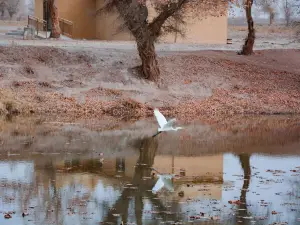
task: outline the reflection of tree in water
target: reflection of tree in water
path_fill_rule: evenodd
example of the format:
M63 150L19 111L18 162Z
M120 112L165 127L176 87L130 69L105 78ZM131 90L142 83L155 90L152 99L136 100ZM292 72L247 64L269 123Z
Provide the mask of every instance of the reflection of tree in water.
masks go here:
M54 219L56 224L60 224L62 219L63 218L58 218L61 213L61 198L58 188L57 190L56 177L56 169L52 159L51 160L47 162L42 170L42 174L43 176L41 181L44 186L44 193L42 197L43 201L38 201L43 205L39 205L35 208L38 208L40 213L40 211L45 212L44 222L43 225L47 221L51 221L53 218L53 213L54 215ZM36 185L39 185L40 181L40 177L37 177L37 180ZM40 215L36 215L36 219L42 216ZM48 185L45 183L49 183L49 187L47 188ZM39 198L41 197L40 195Z
M33 182L27 183L21 183L13 188L13 192L20 196L18 203L21 207L21 212L29 212L30 219L33 219L41 224L46 224L50 223L57 224L61 224L63 218L61 216L61 196L56 184L56 170L54 165L52 159L48 159L46 163L43 162L43 165L37 167L35 164L35 176Z
M154 163L154 159L158 148L158 143L156 138L146 138L141 141L139 148L140 152L139 158L136 164L134 175L132 181L132 186L137 189L129 188L125 188L120 197L113 207L111 207L115 210L111 210L107 216L105 222L114 222L114 224L117 224L117 218L112 215L115 213L121 214L124 224L128 223L128 212L129 206L131 199L134 199L135 206L135 214L136 222L138 225L142 224L143 206L143 197L149 199L153 206L156 206L160 216L165 217L167 216L163 212L169 211L166 208L155 195L151 192L152 188L155 184L155 180L149 179L151 175L152 167ZM167 214L174 218L168 218L175 220L174 216L177 216L174 214ZM142 179L147 177L148 179Z
M251 223L249 219L243 219L243 217L248 217L249 215L249 213L247 207L247 200L246 198L247 192L249 188L251 176L251 172L250 159L251 155L249 154L247 154L243 153L245 154L240 154L238 155L244 175L244 179L243 186L241 190L240 199L241 204L239 205L239 209L237 213L237 217L236 219L240 221L243 221L243 224L249 224Z

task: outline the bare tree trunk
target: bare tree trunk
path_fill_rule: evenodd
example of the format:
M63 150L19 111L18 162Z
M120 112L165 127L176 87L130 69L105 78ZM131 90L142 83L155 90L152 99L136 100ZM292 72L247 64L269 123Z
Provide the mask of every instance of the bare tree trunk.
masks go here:
M273 19L272 18L272 14L270 12L269 19L269 26L272 25Z
M286 26L287 28L290 24L290 20L289 16L286 15L285 18L286 22Z
M55 0L50 0L49 3L49 9L51 17L51 21L52 27L50 37L53 38L59 38L61 33L60 27L59 24L59 18L58 14L57 1Z
M269 19L269 25L272 25L275 17L275 13L274 12L270 12Z
M155 51L154 40L153 40L150 38L142 43L139 43L138 41L138 49L139 55L142 61L142 67L141 65L142 72L145 78L150 80L153 81L158 81L160 74L160 72L157 60L157 56Z
M11 21L13 18L14 14L13 13L9 13L10 19Z
M252 8L253 0L247 0L245 7L246 15L248 26L248 35L242 48L242 50L240 53L240 54L245 55L249 55L253 54L253 48L255 40L255 35L254 24L252 16Z
M285 13L286 26L289 26L290 24L290 6L288 4L288 0L285 0L284 15Z

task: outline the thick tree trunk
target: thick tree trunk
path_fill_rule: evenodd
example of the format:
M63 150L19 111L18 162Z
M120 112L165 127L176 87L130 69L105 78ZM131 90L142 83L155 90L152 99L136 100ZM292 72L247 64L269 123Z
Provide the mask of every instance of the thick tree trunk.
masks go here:
M154 40L149 39L140 44L138 41L138 49L139 55L142 61L142 67L141 65L142 72L145 78L155 82L158 81L160 74L159 66L158 65L156 53L155 51Z
M240 54L245 55L249 55L253 54L253 48L255 40L255 35L254 24L252 16L252 8L253 0L247 0L245 8L247 21L248 25L248 35L246 39L241 52L240 53Z
M56 0L49 0L49 9L51 17L51 21L52 27L50 37L53 38L59 38L61 33L60 27L59 25L59 21L58 10Z

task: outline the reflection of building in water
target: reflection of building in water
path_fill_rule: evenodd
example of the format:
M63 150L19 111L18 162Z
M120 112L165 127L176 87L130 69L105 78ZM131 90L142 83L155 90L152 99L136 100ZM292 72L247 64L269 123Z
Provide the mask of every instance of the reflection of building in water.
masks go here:
M181 173L180 179L174 179L174 184L177 192L182 191L184 192L184 197L180 199L183 200L188 198L203 197L207 197L217 199L221 199L222 195L223 169L223 154L211 156L191 157L165 156L156 156L153 167L157 170L162 173L174 173L180 175ZM187 183L191 183L190 184L188 188Z
M161 155L155 156L153 168L154 168L161 173L174 173L180 175L181 173L181 179L174 182L212 183L222 183L223 179L223 154L219 155L195 157L187 157L169 156ZM89 159L77 161L75 159L76 164L62 162L56 163L56 169L65 171L70 173L75 171L80 172L90 172L104 174L107 176L114 176L122 174L122 179L124 180L131 179L134 174L138 156L129 156L131 157L117 158L105 158L105 159L103 164L99 163L97 159Z
M205 196L217 199L221 199L222 193L223 171L223 155L195 157L179 157L159 155L155 157L153 167L158 171L162 173L172 173L184 175L179 179L174 179L174 184L176 189L176 193L179 191L184 191L185 195L183 199ZM116 158L106 158L102 166L94 167L94 173L98 173L106 176L115 177L124 181L130 181L134 175L136 163L138 159L138 156L130 156L132 157ZM95 188L95 182L88 181L89 177L85 175L87 180L85 182L82 174L78 173L77 175L73 174L64 180L62 176L62 181L66 182L72 177L91 189ZM83 172L87 172L88 165L92 167L91 165L97 165L91 160L81 160L80 163L81 167L77 169ZM56 167L59 169L63 169L66 165L61 163ZM74 170L80 172L75 168L68 170L69 174ZM113 180L115 179L108 179L107 181L112 182L110 185L113 185ZM187 187L187 182L189 182L194 185ZM115 182L117 182L116 178Z
M168 156L161 156L159 155L155 157L154 163L153 167L161 173L173 173L180 174L180 170L183 170L185 173L185 178L191 180L191 181L196 179L205 180L222 180L223 168L223 154L212 156L190 157Z

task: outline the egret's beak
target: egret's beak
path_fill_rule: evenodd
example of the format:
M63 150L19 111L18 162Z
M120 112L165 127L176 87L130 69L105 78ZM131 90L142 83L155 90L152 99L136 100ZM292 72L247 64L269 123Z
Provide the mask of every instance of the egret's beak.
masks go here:
M158 132L151 137L154 137L161 133L161 131Z

